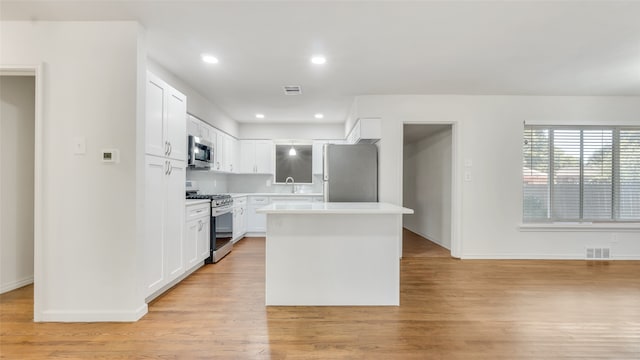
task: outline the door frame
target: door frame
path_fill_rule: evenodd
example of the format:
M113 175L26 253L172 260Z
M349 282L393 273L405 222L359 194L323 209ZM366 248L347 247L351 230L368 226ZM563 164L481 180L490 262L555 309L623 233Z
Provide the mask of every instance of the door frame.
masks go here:
M451 215L451 250L451 256L457 258L462 258L461 218L462 214L461 191L462 185L459 166L459 141L460 133L458 121L402 121L402 145L399 162L401 168L400 175L400 199L402 199L404 190L403 186L404 182L404 125L451 125L452 134L451 153Z
M35 81L35 99L34 150L34 209L33 213L34 219L34 299L33 318L35 322L42 321L42 304L43 302L40 281L43 277L44 259L42 255L43 249L42 216L43 206L43 95L43 65L8 65L0 64L0 76L33 76Z

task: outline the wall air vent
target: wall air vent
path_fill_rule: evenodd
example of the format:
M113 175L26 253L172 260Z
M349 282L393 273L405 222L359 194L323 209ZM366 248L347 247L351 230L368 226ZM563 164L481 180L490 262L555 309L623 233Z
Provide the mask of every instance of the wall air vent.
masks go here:
M611 249L609 248L586 248L586 259L589 260L607 260L611 259Z
M297 85L287 85L283 87L285 95L300 95L302 92L301 87Z

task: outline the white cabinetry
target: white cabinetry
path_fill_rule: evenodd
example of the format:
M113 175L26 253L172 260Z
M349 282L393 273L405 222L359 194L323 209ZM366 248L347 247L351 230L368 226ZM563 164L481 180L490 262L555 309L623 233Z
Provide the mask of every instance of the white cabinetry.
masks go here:
M146 156L145 167L145 239L144 243L145 255L145 292L147 296L158 290L184 272L184 264L182 254L183 228L184 223L185 163L156 156Z
M266 215L256 213L256 210L260 208L270 204L270 200L269 197L263 196L249 196L248 199L249 204L248 206L247 229L247 233L262 233L266 232Z
M273 159L274 143L270 140L240 140L240 173L250 173L273 174Z
M186 232L183 250L184 256L185 268L188 270L201 264L209 255L210 213L210 203L203 203L205 204L186 205Z
M237 163L238 155L238 140L231 136L215 128L211 128L210 136L211 140L210 140L214 145L214 162L212 165L212 170L224 172L238 172L238 167Z
M327 141L314 141L312 149L312 174L323 174L323 148Z
M205 123L201 120L192 116L193 115L188 115L188 135L196 136L206 140L206 141L210 141L210 136L209 134L211 126Z
M233 223L233 239L234 243L241 239L247 231L247 219L248 215L247 202L247 197L234 197Z
M186 161L186 98L185 96L151 73L147 72L146 97L145 138L145 152L150 155L162 156L177 160Z
M347 143L351 144L360 143L374 143L380 139L381 139L381 119L377 118L362 118L357 121L349 133L347 137Z
M222 153L223 160L222 162L224 171L229 172L235 172L238 170L237 161L237 140L231 136L227 134L223 134L223 155Z
M184 273L183 242L186 165L186 97L153 74L147 72L145 132L145 172L144 185L145 189L144 212L145 219L144 250L144 263L145 273L144 278L145 294L149 295L157 291Z

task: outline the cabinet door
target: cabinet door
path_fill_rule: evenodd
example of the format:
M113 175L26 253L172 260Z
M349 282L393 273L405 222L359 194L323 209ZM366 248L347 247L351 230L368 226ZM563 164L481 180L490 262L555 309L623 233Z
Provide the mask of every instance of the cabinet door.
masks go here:
M240 154L240 165L239 169L241 173L255 173L255 142L247 140L239 140Z
M256 213L256 210L262 206L249 206L248 220L247 231L250 232L266 232L266 214L262 214Z
M233 215L233 230L232 239L235 241L239 235L239 228L240 224L239 221L240 211L240 207L236 206L235 208L234 206L232 217Z
M145 115L145 152L150 155L164 156L166 151L164 136L164 131L163 120L165 116L166 108L166 91L164 82L150 73L147 73Z
M224 169L224 152L223 133L215 129L214 128L212 134L210 135L213 141L212 142L214 146L214 162L212 166L212 170L223 171Z
M234 139L229 135L223 133L223 154L224 160L223 158L224 171L229 172L233 172L234 165L233 162L233 143Z
M312 155L312 174L323 174L323 146L328 142L324 141L314 141L312 149L313 154Z
M186 161L186 153L187 149L186 138L187 137L186 130L186 97L178 91L171 89L168 94L167 103L167 113L165 121L166 125L166 135L165 137L169 147L168 157L175 160Z
M239 224L240 222L240 228L239 232L243 235L247 232L247 220L248 214L247 207L242 205L241 210L240 219Z
M164 225L165 261L167 269L167 280L170 281L181 275L184 271L184 258L182 253L183 241L183 235L185 200L185 163L177 161L169 161L169 173L166 177L166 201Z
M206 217L201 219L200 220L197 243L198 255L198 262L202 261L210 256L210 218Z
M259 173L269 174L273 174L273 155L274 147L272 141L264 140L259 140L255 142L255 158L256 172Z
M161 288L165 283L164 258L164 229L162 225L164 221L165 183L165 178L167 170L167 161L163 158L152 156L145 156L145 218L144 255L144 275L145 295L149 295Z
M199 232L199 228L203 220L191 220L186 223L185 236L184 241L184 245L183 249L185 258L186 269L189 269L193 266L198 263L198 259L199 253L198 248Z

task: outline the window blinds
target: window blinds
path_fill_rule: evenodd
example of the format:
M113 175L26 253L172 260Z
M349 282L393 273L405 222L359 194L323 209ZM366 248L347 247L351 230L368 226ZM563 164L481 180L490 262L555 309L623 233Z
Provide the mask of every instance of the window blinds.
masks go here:
M640 128L602 127L568 127L526 126L524 130L523 163L523 218L525 222L559 221L640 221Z

